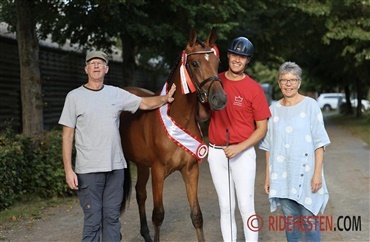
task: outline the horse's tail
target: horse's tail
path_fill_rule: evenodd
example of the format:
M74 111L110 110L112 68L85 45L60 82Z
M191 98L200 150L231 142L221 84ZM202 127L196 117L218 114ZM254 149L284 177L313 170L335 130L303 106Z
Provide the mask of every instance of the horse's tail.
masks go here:
M121 215L125 210L128 205L128 203L126 203L130 200L131 190L132 190L131 181L130 163L131 162L127 161L127 168L124 169L124 179L123 190L124 188L123 199L121 205L120 212L121 210Z

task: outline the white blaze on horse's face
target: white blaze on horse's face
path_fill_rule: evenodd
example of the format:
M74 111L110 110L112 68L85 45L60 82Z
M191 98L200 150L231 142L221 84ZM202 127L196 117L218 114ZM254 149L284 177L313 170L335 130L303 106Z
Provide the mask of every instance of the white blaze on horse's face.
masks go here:
M209 55L207 54L205 54L205 58L208 62L209 60Z

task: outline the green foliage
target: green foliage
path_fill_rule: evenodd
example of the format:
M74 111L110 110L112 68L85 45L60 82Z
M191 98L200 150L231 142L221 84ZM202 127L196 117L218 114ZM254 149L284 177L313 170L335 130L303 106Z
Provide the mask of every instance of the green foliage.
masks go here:
M65 181L62 159L61 144L61 131L51 131L46 133L42 141L36 142L30 138L19 134L15 134L9 129L8 129L0 135L0 210L10 206L21 197L29 194L33 194L43 198L50 198L56 196L64 196L72 194Z
M0 135L0 179L0 210L11 205L15 201L22 195L26 192L25 184L24 179L27 175L25 171L27 170L27 162L33 155L28 152L32 149L32 143L29 138L26 138L20 135L16 135L8 128L4 134Z
M67 41L79 45L82 51L93 48L104 49L112 54L112 45L119 46L122 51L123 85L129 85L137 68L166 73L174 61L186 42L190 28L196 27L199 39L205 39L211 28L216 27L219 38L217 42L221 55L222 70L227 68L226 50L230 40L238 36L247 36L255 46L255 54L249 68L258 63L262 64L254 69L248 69L258 81L272 82L269 72L273 73L284 61L294 61L302 67L306 82L304 88L320 92L342 91L346 89L363 97L370 86L370 73L369 69L370 53L370 1L358 0L248 0L244 1L230 0L208 0L204 1L186 0L165 1L161 0L93 0L89 1L81 0L36 0L35 4L39 38L44 38L49 35L58 43L63 44ZM14 0L0 0L0 18L12 27L10 31L14 30L15 20ZM154 66L149 64L149 59L161 62Z
M61 131L54 131L52 132L47 132L43 141L38 143L38 148L36 152L32 163L29 167L30 167L32 171L38 171L30 173L30 179L29 183L31 188L30 192L37 194L41 197L45 198L49 198L54 196L61 195L62 196L69 193L68 185L66 185L64 172L62 160L62 151L61 146L62 142Z

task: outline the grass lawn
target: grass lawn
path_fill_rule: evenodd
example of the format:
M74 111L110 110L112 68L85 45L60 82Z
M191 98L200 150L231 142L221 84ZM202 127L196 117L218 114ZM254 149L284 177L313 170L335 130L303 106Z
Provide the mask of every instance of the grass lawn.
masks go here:
M72 207L78 204L78 199L74 196L66 198L57 197L50 199L43 199L36 196L27 196L12 206L0 212L0 230L8 229L20 223L25 223L30 227L36 221L48 215L48 208L51 208L63 206L68 206ZM2 240L0 236L0 241Z
M353 116L349 116L335 115L329 117L330 120L334 122L334 123L347 130L353 135L361 139L367 143L369 146L370 144L370 111L367 111L361 118L357 118Z

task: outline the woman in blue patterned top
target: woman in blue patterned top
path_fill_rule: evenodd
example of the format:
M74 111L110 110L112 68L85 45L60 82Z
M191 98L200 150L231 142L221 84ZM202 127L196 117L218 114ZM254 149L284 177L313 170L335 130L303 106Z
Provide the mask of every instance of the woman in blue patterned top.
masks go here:
M295 62L286 62L279 67L278 80L283 96L278 102L269 106L272 116L268 122L268 131L265 137L260 143L259 148L266 151L266 168L265 191L268 193L272 212L280 205L286 220L285 229L288 241L302 241L302 231L305 231L306 241L321 241L321 236L318 219L314 217L324 210L329 198L323 172L324 151L326 146L330 144L329 138L324 126L323 117L319 105L314 99L301 95L298 91L300 87L302 70Z

